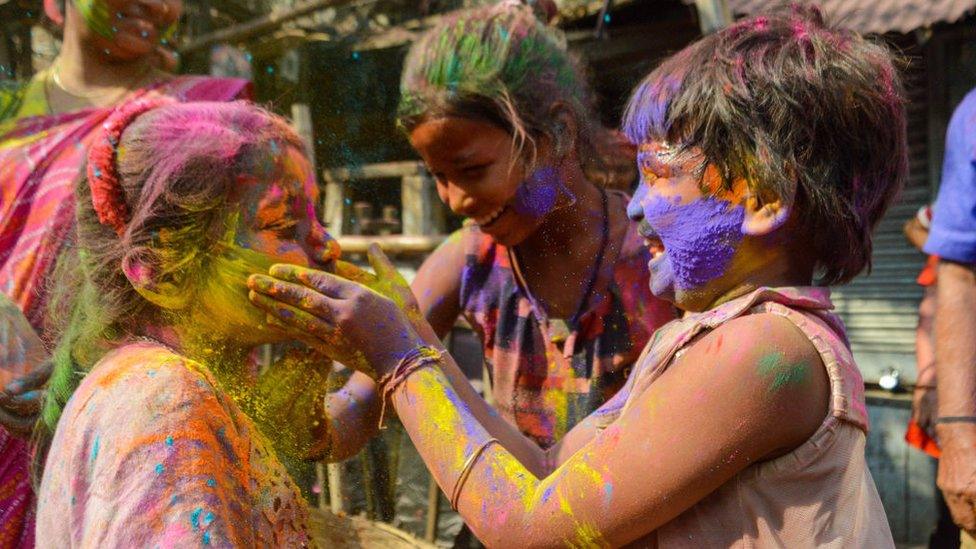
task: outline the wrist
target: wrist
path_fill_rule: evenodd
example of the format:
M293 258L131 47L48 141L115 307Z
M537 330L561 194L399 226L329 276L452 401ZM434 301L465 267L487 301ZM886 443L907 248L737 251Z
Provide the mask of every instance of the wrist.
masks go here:
M940 422L936 421L935 429L942 448L951 447L976 448L976 423L948 422Z

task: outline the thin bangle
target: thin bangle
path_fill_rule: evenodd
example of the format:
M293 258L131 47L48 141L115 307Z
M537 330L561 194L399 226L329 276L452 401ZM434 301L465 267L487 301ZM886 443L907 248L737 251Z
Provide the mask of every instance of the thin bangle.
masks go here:
M976 424L976 416L943 416L939 417L935 420L935 424L965 423Z
M494 443L501 443L495 438L490 438L475 450L466 460L459 476L456 480L451 494L450 503L452 510L457 511L457 506L463 486L475 464L486 449Z
M913 390L916 389L924 389L933 390L937 389L937 385L923 385L917 384L913 386Z

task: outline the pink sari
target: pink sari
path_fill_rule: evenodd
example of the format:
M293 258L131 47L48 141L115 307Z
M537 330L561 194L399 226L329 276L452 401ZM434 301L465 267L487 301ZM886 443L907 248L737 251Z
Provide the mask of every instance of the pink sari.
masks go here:
M70 238L75 219L74 185L84 164L87 148L96 130L111 112L112 108L94 108L57 115L47 115L44 94L44 75L38 75L28 86L17 118L0 123L0 270L0 290L18 306L39 334L45 334L44 322L47 279L63 246ZM28 477L30 455L28 443L11 435L0 427L0 547L32 547L34 543L34 498ZM238 79L182 76L137 92L133 96L145 94L165 94L183 101L226 101L251 98L251 90L248 81ZM0 370L0 387L21 373Z

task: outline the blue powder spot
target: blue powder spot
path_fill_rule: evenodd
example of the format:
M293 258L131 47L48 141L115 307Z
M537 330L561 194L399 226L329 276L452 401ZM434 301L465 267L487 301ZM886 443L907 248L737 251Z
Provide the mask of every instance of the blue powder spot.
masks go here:
M612 498L613 488L612 484L609 482L604 482L604 503L609 504Z
M172 436L168 436L165 440L165 444L168 446L172 446L173 444L173 438Z
M142 38L148 38L148 32L144 30L140 32Z
M273 74L274 72L274 67L270 65L266 67L266 73L269 74Z
M211 478L207 480L206 483L208 487L214 487L216 484L215 479Z
M292 311L285 309L279 309L278 312L279 316L280 316L285 319L290 319L294 316L292 312Z
M352 201L350 198L347 198L343 201L345 201L345 204L349 205L350 203L351 205Z
M352 51L352 59L355 60L359 60L360 58L360 54L358 51L354 51L353 53Z
M554 488L555 487L551 486L547 488L546 489L542 495L542 502L544 503L548 501L551 497L553 493Z
M209 532L205 532L202 536L202 541L203 545L210 545L210 539L211 537Z
M92 447L90 460L93 462L97 457L100 447L100 437L96 436L95 440Z
M175 505L178 501L178 496L176 495L171 496L170 505Z
M246 53L245 56L244 56L247 61L250 62L252 61L253 57L251 53Z
M155 472L158 474L162 474L165 470L165 466L161 463L157 463L155 467Z
M610 23L611 19L611 15L608 13L604 15L604 19L603 17L605 23Z
M203 512L202 508L198 507L192 511L190 519L192 527L197 531L200 527L200 516Z
M77 497L73 496L71 498L71 503L72 505L76 504L76 498Z
M154 377L156 372L154 370L150 370L148 371L147 372L147 376L150 377Z
M99 168L95 167L94 169L93 167L93 173L97 179L101 177L101 172Z
M203 523L205 527L214 521L215 517L212 512L207 512L204 516Z

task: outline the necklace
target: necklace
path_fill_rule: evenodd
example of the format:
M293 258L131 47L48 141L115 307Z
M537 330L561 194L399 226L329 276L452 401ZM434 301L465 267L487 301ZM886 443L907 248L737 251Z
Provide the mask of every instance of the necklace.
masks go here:
M56 60L49 72L49 80L62 91L67 94L78 99L91 100L110 98L112 100L105 103L110 105L115 103L138 86L152 70L152 66L147 64L145 68L136 74L134 78L120 89L116 91L109 90L111 94L104 91L90 92L84 93L71 89L62 82L60 71L60 60Z
M601 243L599 247L593 269L580 302L575 312L568 321L560 319L546 319L549 323L550 340L556 343L563 342L563 354L568 357L574 353L576 336L578 325L595 290L603 264L605 253L609 243L610 235L610 226L608 197L605 189L598 187L601 194L602 214L602 220ZM510 247L509 252L512 256L510 260L516 281L537 310L542 311L536 299L530 292L522 274L519 265L517 251Z

